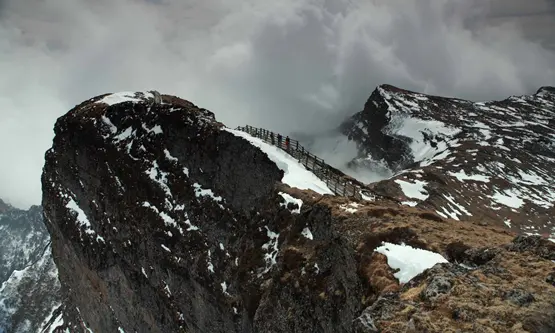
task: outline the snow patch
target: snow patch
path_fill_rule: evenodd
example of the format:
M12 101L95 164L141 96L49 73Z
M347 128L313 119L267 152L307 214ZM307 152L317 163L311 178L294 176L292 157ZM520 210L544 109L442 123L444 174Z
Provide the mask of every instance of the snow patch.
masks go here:
M197 198L202 197L207 197L205 196L212 198L213 201L217 202L220 207L220 208L225 209L223 205L220 204L223 200L221 196L216 196L212 190L210 189L203 189L201 185L197 183L194 183L193 185L195 189L195 195Z
M220 284L222 288L223 293L227 293L227 284L225 281Z
M458 129L452 128L439 121L431 120L426 120L409 117L402 113L392 113L390 122L386 129L389 133L404 136L412 139L410 147L415 162L431 161L441 159L448 155L439 155L437 154L443 152L449 148L446 141L461 131ZM435 148L424 137L433 138L437 141ZM390 105L389 110L399 108L398 104L394 106ZM457 145L454 142L451 146Z
M133 131L132 127L129 127L126 129L121 133L114 137L114 141L117 143L118 143L127 139L134 135L134 131Z
M313 240L313 236L309 228L307 227L305 227L302 231L302 235L306 238L312 240Z
M444 257L437 253L417 248L402 244L400 245L384 242L382 246L378 247L375 251L384 254L387 258L389 267L400 270L393 275L399 280L400 283L405 283L421 273L439 263L446 263L448 262Z
M289 203L291 203L295 204L299 207L295 209L291 211L291 212L295 214L299 214L300 213L303 202L301 199L294 198L294 197L288 194L283 192L279 192L279 195L283 197L285 201L285 203L280 203L280 206L288 208L287 207Z
M505 219L504 222L505 225L509 228L511 228L511 219Z
M507 189L502 192L495 191L494 195L490 197L492 200L500 204L516 209L520 208L524 205L524 201L520 198L518 196L518 192L512 189Z
M425 185L427 185L427 182L418 180L416 180L412 183L406 181L400 180L395 180L396 184L400 185L401 189L406 197L411 198L418 199L424 201L430 196L424 188Z
M162 129L160 125L156 125L151 128L145 127L147 126L143 124L142 126L144 130L148 132L148 133L161 134L163 133Z
M269 272L272 267L276 264L276 260L278 252L278 246L279 234L272 231L266 226L267 233L266 234L270 241L262 245L262 249L266 251L264 258L266 265L265 269L258 275L261 276Z
M162 188L166 195L166 197L172 197L172 194L170 189L167 183L168 183L168 174L167 172L163 172L159 167L157 162L156 160L152 162L153 166L148 170L144 172L151 178L149 179L153 180L155 182Z
M340 208L346 211L347 212L352 214L358 211L358 209L357 208L361 206L360 204L353 202L351 203L340 205Z
M71 209L69 210L76 214L76 218L78 225L85 228L85 232L88 234L95 234L95 232L92 228L91 224L86 215L84 212L72 198L70 198L68 203L66 204L66 208Z
M178 162L178 159L172 156L170 152L166 149L164 149L164 153L167 160L168 159L170 161L174 162Z
M95 103L102 103L110 105L110 106L121 103L128 102L136 103L141 102L141 99L135 96L139 93L135 92L120 92L112 94L106 96L100 100ZM146 97L150 96L154 97L151 93L145 92L147 93L142 93Z
M107 125L111 133L113 134L117 133L118 129L111 121L109 118L103 115L101 117L102 122Z
M488 176L484 175L477 174L473 175L467 175L465 171L466 170L460 169L462 170L456 173L452 172L447 173L450 175L456 177L459 181L474 180L472 181L483 182L488 183L490 180Z

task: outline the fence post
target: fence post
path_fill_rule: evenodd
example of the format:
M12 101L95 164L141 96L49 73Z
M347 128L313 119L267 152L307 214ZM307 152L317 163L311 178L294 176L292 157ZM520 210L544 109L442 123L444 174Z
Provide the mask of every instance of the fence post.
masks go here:
M348 182L344 181L343 188L343 196L347 196L345 195L346 193L347 183Z

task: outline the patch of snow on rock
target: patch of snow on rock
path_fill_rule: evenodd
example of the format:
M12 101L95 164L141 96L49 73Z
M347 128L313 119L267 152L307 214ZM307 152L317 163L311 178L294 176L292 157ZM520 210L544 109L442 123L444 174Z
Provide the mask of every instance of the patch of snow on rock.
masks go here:
M130 102L137 103L141 101L141 99L136 97L137 92L120 92L112 94L106 96L100 100L95 103L102 103L107 104L111 106L117 104L126 102ZM144 93L146 95L151 93Z
M312 240L313 240L313 236L309 228L307 227L305 227L302 232L302 235L306 238Z
M168 185L167 186L168 181L167 177L169 173L161 171L158 165L157 161L153 161L152 163L153 165L150 169L145 172L150 178L150 179L159 184L159 186L163 189L166 194L167 197L172 197L172 194L170 189Z
M427 192L424 187L424 186L428 184L424 181L416 180L412 183L402 180L394 180L401 188L405 196L409 198L413 198L421 200L425 200L430 196Z
M384 254L387 258L389 267L400 270L393 275L399 280L400 283L405 283L421 273L439 263L446 263L448 262L444 257L437 253L412 247L407 245L400 245L384 242L383 245L375 249L375 251Z
M430 136L438 136L445 140L446 139L450 138L460 132L460 130L446 126L444 123L434 120L425 120L416 118L408 117L398 113L395 113L391 120L388 130L388 132L398 135L401 135L413 139L410 148L415 162L433 159L435 158L437 153L448 148L448 145L438 145L434 147L424 139L424 133ZM444 143L443 139L440 143Z
M88 234L95 234L95 232L92 228L91 224L86 215L84 212L72 198L71 197L69 201L66 205L66 207L76 214L77 224L85 228L85 232Z
M340 205L340 208L346 211L347 212L352 214L358 211L358 209L357 209L360 205L360 204L353 202L351 203Z
M524 202L520 197L519 199L518 194L515 190L509 189L508 190L504 190L503 193L496 191L495 192L491 198L494 201L498 203L512 208L517 209L521 208L524 204Z
M490 180L488 176L477 174L471 175L467 175L464 169L460 171L455 173L453 172L449 172L449 175L456 177L459 181L464 181L469 180L488 183Z
M303 201L300 199L295 198L292 196L288 194L283 192L279 192L279 195L283 197L285 201L285 203L281 203L280 206L282 206L287 207L290 202L297 205L299 207L291 211L292 213L299 214L302 206L303 205Z
M509 228L511 228L511 219L505 219L504 221L505 225Z
M270 271L271 268L276 264L276 260L278 252L278 244L279 234L272 231L267 227L265 227L267 231L267 236L269 239L268 243L263 244L262 249L268 251L264 256L264 260L266 261L266 267L263 272L259 276L265 274Z

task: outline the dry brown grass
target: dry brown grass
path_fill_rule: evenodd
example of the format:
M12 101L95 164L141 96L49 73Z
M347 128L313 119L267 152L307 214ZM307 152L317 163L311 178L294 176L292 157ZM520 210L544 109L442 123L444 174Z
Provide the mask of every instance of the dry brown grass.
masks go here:
M534 327L550 319L543 318L551 314L545 310L555 308L555 287L546 282L546 278L555 268L553 263L532 253L509 252L502 246L512 242L516 234L500 227L488 225L482 220L464 222L442 218L433 212L410 207L402 207L395 203L386 201L374 202L354 200L350 198L316 195L310 192L291 189L289 193L308 203L327 205L333 214L335 231L350 242L358 257L360 277L368 286L368 291L361 299L373 301L378 295L398 291L400 287L384 256L373 251L383 241L402 242L453 257L453 261L464 259L465 249L495 248L494 255L482 264L490 268L480 268L461 275L451 277L452 288L448 294L442 295L431 301L424 301L420 295L427 286L427 279L417 280L399 295L401 302L405 302L390 318L379 322L381 332L535 332ZM524 306L515 305L504 297L506 292L518 289L533 293L535 301ZM356 211L351 213L345 209L355 207Z

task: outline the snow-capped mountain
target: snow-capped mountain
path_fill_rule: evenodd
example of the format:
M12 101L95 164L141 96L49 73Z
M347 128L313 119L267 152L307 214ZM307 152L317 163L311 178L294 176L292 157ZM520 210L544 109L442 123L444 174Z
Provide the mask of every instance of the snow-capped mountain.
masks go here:
M42 179L45 223L52 239L52 251L62 284L63 310L51 313L49 330L79 332L273 332L277 333L340 332L446 332L455 327L463 331L494 332L552 332L555 328L555 243L536 237L518 237L503 226L484 226L480 219L454 220L432 211L400 204L391 199L335 196L318 177L282 149L217 122L213 113L182 99L153 92L105 94L83 102L57 120L52 148L47 153ZM391 159L390 166L405 170L417 161L419 169L436 165L435 153L412 149L421 138L421 131L414 130L410 139L387 134L404 126L400 125L382 135L372 132L373 142L398 147L404 154L396 155L386 149L368 148L374 158ZM426 134L440 154L457 145L458 130L437 124L442 133ZM404 172L422 181L429 181L425 172ZM395 117L386 113L382 128Z
M42 207L34 206L27 211L16 209L0 201L0 332L34 332L39 330L43 322L60 302L59 285L56 268L52 259L50 245L50 238L42 221Z
M382 192L399 198L404 204L433 210L440 215L458 220L481 219L484 223L504 225L514 231L534 234L555 235L555 177L552 171L555 167L555 87L542 87L535 95L512 97L502 101L476 102L426 95L384 85L375 89L364 108L341 126L342 132L358 144L360 155L352 164L362 167L378 162L384 163L397 172L396 176L372 186Z

